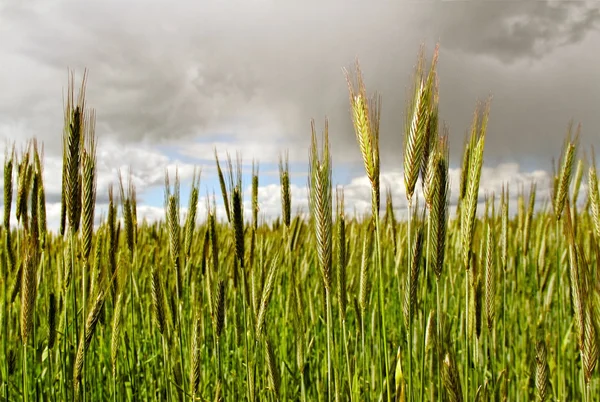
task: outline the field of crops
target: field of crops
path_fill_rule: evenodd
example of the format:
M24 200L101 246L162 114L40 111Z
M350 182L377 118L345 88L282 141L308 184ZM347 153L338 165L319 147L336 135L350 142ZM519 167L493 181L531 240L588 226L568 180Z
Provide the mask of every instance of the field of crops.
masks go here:
M95 114L85 103L85 79L78 89L70 79L64 117L61 230L55 234L47 230L42 146L33 139L23 147L8 146L4 162L4 217L1 238L1 307L0 396L7 401L129 400L324 401L597 401L600 388L597 367L600 336L600 198L593 150L579 150L579 130L569 129L555 169L552 195L545 208L537 208L535 183L526 191L511 188L480 198L480 181L490 101L478 105L464 148L458 206L449 206L448 150L447 131L438 118L437 48L429 64L421 52L416 66L413 97L407 106L402 167L408 202L407 220L395 219L391 195L380 188L379 131L381 97L367 95L360 70L347 74L352 123L372 191L372 213L362 219L346 215L342 188L333 188L330 146L325 122L322 136L313 122L308 179L310 208L308 216L293 216L289 165L283 153L280 162L281 216L272 222L258 222L259 165L252 172L252 216L244 216L241 160L215 160L220 180L219 199L210 199L207 217L197 216L201 174L192 181L189 200L181 200L179 179L174 171L165 175L165 215L161 223L138 222L135 185L124 176L110 189L108 214L99 227L94 227L97 177ZM517 214L509 216L509 191L518 193ZM218 223L215 213L217 201L224 204L228 220ZM11 215L19 224L11 227Z

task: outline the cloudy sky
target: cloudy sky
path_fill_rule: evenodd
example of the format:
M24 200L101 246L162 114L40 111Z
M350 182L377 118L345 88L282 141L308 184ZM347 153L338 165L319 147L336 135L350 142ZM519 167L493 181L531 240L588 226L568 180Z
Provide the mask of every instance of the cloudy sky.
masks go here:
M183 180L183 196L195 165L202 168L202 193L217 191L213 154L215 146L221 156L239 151L249 171L253 157L260 161L261 211L265 217L278 213L280 204L276 162L280 152L289 149L296 208L305 208L307 159L311 117L320 130L328 116L333 153L335 183L345 186L347 205L361 214L369 208L369 192L350 119L347 89L342 67L352 68L356 57L360 60L368 92L379 91L383 97L381 132L383 183L391 187L398 207L405 202L401 167L405 103L419 46L424 42L428 58L439 40L440 114L450 127L451 167L457 168L464 136L477 101L493 95L481 191L497 191L505 180L515 189L536 179L541 196L547 195L546 181L552 158L557 157L570 119L582 123L582 146L600 143L600 8L597 1L438 1L236 1L28 1L0 0L0 133L5 143L16 141L18 151L27 139L35 136L45 144L45 180L50 199L49 215L56 223L59 207L63 94L71 68L79 81L84 68L88 68L87 102L97 113L96 131L99 138L99 210L103 208L109 183L116 182L118 169L131 169L140 199L141 213L151 219L162 216L162 195L165 169L178 169Z

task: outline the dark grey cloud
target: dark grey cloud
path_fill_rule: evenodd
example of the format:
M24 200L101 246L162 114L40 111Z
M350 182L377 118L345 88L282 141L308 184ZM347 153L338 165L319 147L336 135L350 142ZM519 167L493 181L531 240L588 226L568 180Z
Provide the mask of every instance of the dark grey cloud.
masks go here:
M523 0L519 1L450 1L434 3L430 19L432 25L439 27L438 32L447 48L460 50L469 53L493 57L504 63L511 63L523 59L543 59L558 48L581 42L590 31L597 30L600 26L600 10L597 1L571 1L567 0L553 1Z
M451 148L456 161L477 100L494 94L485 163L513 160L527 167L548 167L551 156L557 156L570 117L583 123L584 144L597 140L600 117L595 108L600 102L599 54L590 50L600 47L598 28L599 11L596 2L493 1L403 2L366 3L357 1L297 2L276 3L271 1L183 2L131 1L126 3L55 1L27 4L3 3L0 19L0 49L4 62L0 68L0 135L17 139L34 134L47 142L48 152L60 152L61 94L67 82L67 66L80 71L89 67L88 102L97 109L99 136L124 144L177 145L189 156L192 150L202 151L201 158L210 158L207 145L190 146L190 142L229 143L231 150L260 149L256 144L269 143L269 152L289 147L291 159L305 160L312 116L321 131L325 114L329 117L335 163L360 161L349 114L346 84L341 67L352 67L356 56L360 58L369 91L379 90L383 96L381 158L386 167L400 167L406 95L420 42L426 41L429 57L436 39L442 43L439 64L442 118L450 124Z

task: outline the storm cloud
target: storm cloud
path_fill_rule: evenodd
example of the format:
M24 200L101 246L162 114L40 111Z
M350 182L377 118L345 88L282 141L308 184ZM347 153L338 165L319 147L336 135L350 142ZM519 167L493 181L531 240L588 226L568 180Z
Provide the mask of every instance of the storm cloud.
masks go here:
M330 1L276 2L268 0L244 1L167 2L159 1L31 1L26 3L0 0L0 137L20 144L34 135L45 144L48 197L56 214L59 197L63 97L70 67L79 81L88 67L87 103L97 111L96 129L99 139L99 205L106 202L107 187L116 180L118 169L125 173L130 166L142 199L145 190L162 186L165 169L179 166L183 177L191 177L194 164L212 164L214 146L220 152L241 150L246 164L255 156L271 170L280 152L289 148L291 163L306 163L311 117L320 131L328 117L334 165L345 170L348 198L368 206L368 194L355 189L364 173L349 114L348 90L342 68L352 69L358 57L369 92L379 91L383 98L381 129L382 176L401 183L402 149L406 101L419 47L424 43L428 59L439 40L440 115L450 128L451 167L457 167L465 133L470 125L477 101L493 96L486 148L483 187L497 191L501 180L517 177L525 187L530 179L547 180L552 157L558 157L570 118L582 123L582 147L600 143L600 51L600 10L597 1ZM262 187L265 213L278 211L277 187L272 184ZM150 216L160 216L160 205L141 205ZM215 173L204 166L204 174Z
M349 1L304 2L238 1L214 2L98 1L3 3L0 18L0 52L4 58L0 71L0 133L9 139L35 135L47 142L48 152L58 152L61 126L62 93L67 81L67 66L80 73L89 67L88 104L97 109L99 134L124 143L187 145L190 141L210 144L224 139L238 150L264 141L291 149L291 158L305 158L311 117L322 127L325 115L329 118L335 159L345 163L359 160L348 112L347 90L341 67L352 67L356 57L360 59L369 91L379 90L383 96L382 129L383 164L397 165L401 149L406 95L420 42L426 42L429 57L437 40L441 43L440 66L441 117L449 123L454 156L459 150L477 100L494 95L486 156L495 163L507 160L547 167L551 156L557 154L570 117L583 123L583 138L597 138L600 119L595 106L600 102L599 73L600 54L589 50L600 47L598 2L566 1L554 2L534 1L500 2L495 1L367 2Z

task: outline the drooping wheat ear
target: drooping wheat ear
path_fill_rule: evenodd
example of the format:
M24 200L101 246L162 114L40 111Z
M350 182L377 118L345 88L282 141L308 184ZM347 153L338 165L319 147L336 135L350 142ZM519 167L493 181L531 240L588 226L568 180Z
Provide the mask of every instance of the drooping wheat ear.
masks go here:
M409 104L407 110L404 140L404 182L406 190L406 195L409 202L412 200L416 184L423 161L423 156L429 122L432 112L432 101L437 72L436 71L439 49L439 44L435 49L429 73L425 80L423 68L424 62L423 49L420 51L415 75L414 92Z
M600 192L598 183L598 179L596 166L595 155L593 148L592 150L592 162L590 165L588 173L588 187L590 204L591 204L593 222L597 241L600 241Z
M258 309L256 325L256 334L258 338L265 333L265 326L267 309L272 295L280 262L279 254L277 253L273 258L266 280L262 293L260 304Z
M490 103L490 98L483 108L478 107L475 112L471 130L471 147L469 165L469 170L467 174L467 178L465 198L461 202L461 233L463 256L463 264L466 270L469 270L470 257L474 235L475 220L478 201L479 187L483 162L483 158Z
M39 148L38 143L35 139L34 142L34 152L35 174L38 178L37 197L31 201L37 204L38 222L38 230L40 247L45 250L47 233L47 220L46 209L45 190L43 180L43 164L44 150L43 145Z
M265 357L267 364L269 386L275 395L279 395L280 381L280 376L275 354L272 343L265 337Z
M55 294L52 291L49 296L48 317L48 342L47 346L49 350L52 350L55 344L57 331L56 320L57 307Z
M372 214L374 218L378 216L380 205L380 169L379 146L379 133L381 106L381 96L375 94L371 100L368 99L362 74L358 60L356 60L355 69L357 87L355 89L349 73L345 70L346 79L348 84L350 99L351 111L351 115L357 139L361 152L367 175L371 184L372 194Z
M190 383L190 392L192 393L192 397L195 398L200 391L201 368L202 328L201 314L197 313L193 321L192 341L191 350Z
M328 123L326 118L323 138L322 151L320 154L317 147L317 140L314 120L311 121L312 137L309 157L310 161L309 187L310 195L310 206L311 214L314 220L317 243L317 250L319 265L322 275L325 289L330 290L332 286L332 218L331 157L329 146Z
M165 304L162 284L159 271L153 265L152 270L152 281L151 288L152 304L154 316L155 321L158 327L159 333L165 336L166 322Z
M10 230L10 219L13 196L13 169L15 153L15 147L14 143L8 152L8 146L5 152L4 173L4 215L3 224L5 229L9 234Z
M279 169L281 192L282 212L283 222L285 226L289 229L291 222L291 196L290 185L289 162L289 152L286 151L285 156L280 154L279 161Z
M70 74L65 108L64 123L65 123L63 135L64 147L63 163L66 163L65 176L63 183L63 192L65 193L66 213L68 219L68 223L72 233L76 233L79 229L79 220L81 213L81 156L85 131L86 116L85 105L85 87L87 75L87 69L83 75L82 83L78 95L77 103L75 103L74 96L74 88L73 75Z
M336 197L337 203L337 274L337 286L340 315L344 322L346 318L347 298L347 286L346 269L347 261L346 238L346 227L344 207L344 193L343 188L338 188Z
M33 324L36 296L37 292L36 271L37 262L34 256L34 253L26 253L21 273L22 277L21 282L21 334L22 344L26 344L32 329Z
M229 201L228 196L227 189L224 176L220 165L218 155L215 147L214 151L217 169L222 196L227 218L230 224L232 220Z
M462 402L463 396L459 372L452 352L447 352L444 357L442 367L442 377L443 383L447 393L448 397L451 402Z
M96 200L96 185L97 181L96 166L96 148L95 121L95 113L92 109L86 116L84 146L82 158L82 208L81 231L82 242L81 244L83 257L86 262L88 261L92 246L93 231L94 225L94 216Z
M222 331L224 327L225 319L225 282L222 280L220 280L214 293L214 299L212 303L213 309L211 313L212 319L216 335L218 339L221 335Z
M91 343L96 326L98 322L104 301L104 292L100 290L88 314L84 331L84 335L80 341L79 344L75 362L74 377L73 376L76 392L77 395L79 389L79 385L81 381L84 362L85 353L88 349Z
M535 381L537 394L537 400L540 402L545 402L550 393L549 370L547 359L547 351L543 333L540 328L538 331L538 338L535 349L536 353L535 359L536 363Z
M431 247L430 251L435 275L438 281L441 275L444 263L448 214L448 201L449 186L448 169L448 149L447 136L440 137L439 142L430 158L433 163L428 169L427 176L431 177L426 187L430 189L431 195L430 213L431 225Z
M553 202L555 218L560 221L567 197L572 175L573 166L576 155L581 125L578 126L577 131L574 138L572 140L572 128L573 122L570 121L568 131L563 148L563 152L559 162L560 168L560 172L553 188Z
M186 218L185 229L184 253L188 260L191 256L191 252L193 241L193 237L196 224L200 182L201 170L197 171L195 167L194 170L192 184L189 198L188 209L188 213Z
M495 317L495 286L496 282L495 277L494 254L494 237L491 225L488 221L486 228L486 254L485 277L485 305L486 311L487 327L490 332L492 331Z
M406 327L409 327L414 315L415 308L417 304L417 293L421 262L421 257L423 249L424 229L423 221L425 209L423 209L423 213L418 227L416 233L412 247L411 258L409 270L409 275L407 275L407 281L404 293L403 313Z

